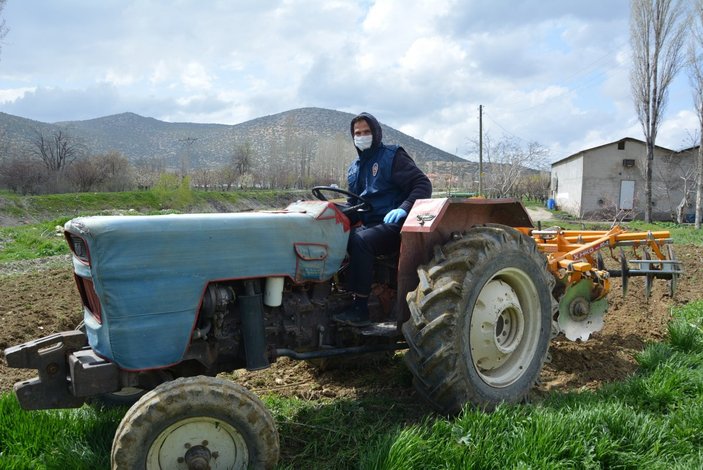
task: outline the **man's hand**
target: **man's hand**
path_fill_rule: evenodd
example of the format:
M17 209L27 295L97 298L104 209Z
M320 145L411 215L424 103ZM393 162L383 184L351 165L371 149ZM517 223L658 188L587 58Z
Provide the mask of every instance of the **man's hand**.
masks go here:
M404 209L398 208L390 211L386 214L383 220L384 223L396 223L407 216L407 212Z

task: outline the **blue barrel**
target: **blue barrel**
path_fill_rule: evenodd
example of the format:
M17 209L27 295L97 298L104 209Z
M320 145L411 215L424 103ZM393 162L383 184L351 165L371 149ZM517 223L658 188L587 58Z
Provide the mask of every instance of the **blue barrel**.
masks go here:
M556 208L556 203L554 199L553 198L549 198L547 202L547 208L550 210L555 210Z

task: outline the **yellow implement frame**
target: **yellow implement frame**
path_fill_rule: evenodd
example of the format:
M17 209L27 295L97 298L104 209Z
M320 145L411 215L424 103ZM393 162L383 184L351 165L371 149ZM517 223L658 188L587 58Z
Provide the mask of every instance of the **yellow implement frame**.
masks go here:
M590 278L598 288L595 298L603 298L610 289L609 277L624 277L624 287L628 276L646 276L648 281L654 278L672 279L672 291L675 284L675 277L681 272L671 249L672 240L669 231L628 232L620 226L615 226L606 231L588 231L566 230L556 227L545 229L519 228L523 233L533 238L540 250L547 256L549 268L556 276L568 285L572 285L584 278ZM607 248L613 258L621 263L621 270L606 270L599 252ZM622 247L631 247L634 258L628 262L635 264L636 268L629 268ZM620 257L614 253L614 248L620 248ZM666 250L662 249L668 245Z

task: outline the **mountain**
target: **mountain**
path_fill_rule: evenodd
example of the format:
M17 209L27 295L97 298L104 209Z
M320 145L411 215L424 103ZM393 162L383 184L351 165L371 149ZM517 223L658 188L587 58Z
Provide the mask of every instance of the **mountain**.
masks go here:
M61 131L72 138L78 139L89 154L102 154L114 151L121 153L133 162L160 158L169 167L177 168L183 155L187 155L191 166L195 168L213 168L225 163L238 145L248 142L256 152L274 155L285 152L291 153L293 146L305 144L310 148L319 148L324 140L341 142L352 152L349 124L354 115L334 110L319 108L300 108L280 113L261 117L235 125L184 123L170 123L132 113L125 113L87 120L46 123L0 113L0 144L7 145L7 154L11 155L15 152L25 152L33 147L32 142L39 131L47 136L56 131ZM464 162L461 158L436 148L386 125L382 125L385 143L402 145L418 163L441 162Z

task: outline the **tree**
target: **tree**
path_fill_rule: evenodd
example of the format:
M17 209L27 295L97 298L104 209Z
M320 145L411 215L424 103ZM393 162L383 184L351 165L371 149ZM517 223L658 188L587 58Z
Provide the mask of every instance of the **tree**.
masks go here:
M18 157L19 158L7 158L0 161L0 184L12 191L23 195L30 194L35 194L39 192L46 178L46 172L41 163L35 159Z
M79 192L86 192L94 190L105 180L105 174L101 169L100 160L96 157L77 159L67 172L68 179L72 184L75 190Z
M494 197L523 196L519 193L519 186L526 177L535 174L534 170L545 170L549 168L548 157L548 150L538 142L529 142L523 146L517 138L506 136L494 143L488 134L483 138L484 164L484 194ZM478 141L471 141L478 150Z
M0 19L0 52L2 49L2 40L6 35L8 31L6 24L4 19ZM2 10L3 11L6 4L6 0L0 0L0 14L2 14Z
M668 204L671 209L671 216L678 223L684 223L686 215L686 210L694 193L694 189L696 176L695 165L687 158L683 158L679 152L672 152L667 155L662 155L659 160L661 162L656 167L656 180L653 184L653 192L656 196L656 200L668 201Z
M133 187L134 184L132 168L127 158L117 151L113 151L106 154L97 156L100 167L105 177L102 186L105 191L124 191Z
M682 65L681 52L684 39L684 30L685 26L683 5L680 0L631 0L630 38L632 49L632 65L630 80L636 111L643 130L647 149L647 157L645 161L645 222L652 222L652 170L656 137L666 103L669 86Z
M229 164L223 169L222 174L226 188L228 191L233 183L237 187L241 187L243 186L242 182L243 176L249 173L252 167L254 158L254 150L250 142L247 141L242 144L236 145L229 159Z
M42 132L36 131L35 138L33 141L34 149L34 154L42 161L46 168L51 173L60 173L75 160L80 156L81 149L77 142L61 130L55 130L49 137L45 136Z
M696 162L696 167L697 171L696 178L695 217L695 228L700 229L703 216L703 0L696 0L693 6L692 19L692 32L688 50L688 61L689 75L692 85L694 102L699 120L699 133L698 152Z

